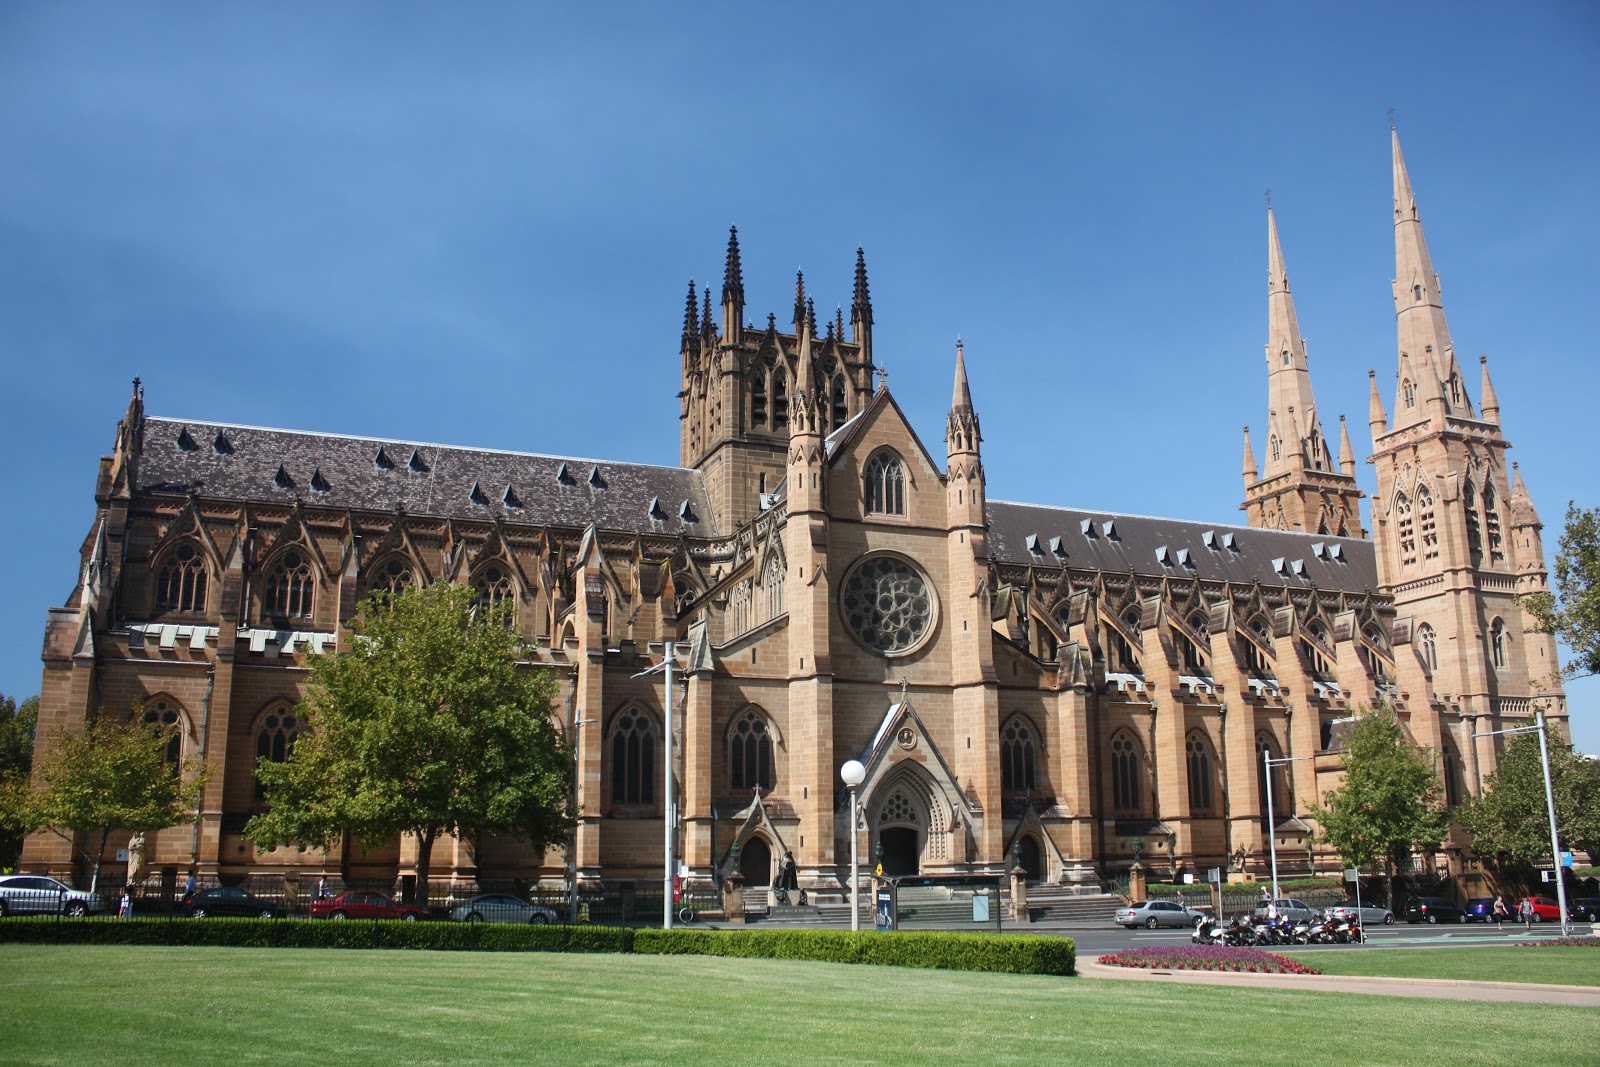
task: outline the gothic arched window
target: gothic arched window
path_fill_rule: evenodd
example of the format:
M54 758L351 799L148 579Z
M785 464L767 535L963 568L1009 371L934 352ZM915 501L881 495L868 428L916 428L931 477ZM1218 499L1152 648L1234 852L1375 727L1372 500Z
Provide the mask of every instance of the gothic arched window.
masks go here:
M762 378L759 373L753 379L751 387L751 427L760 427L766 424L768 411L765 386Z
M205 557L196 544L190 541L183 541L171 550L158 567L156 586L156 610L160 612L205 613L208 582L208 569Z
M1418 641L1423 660L1430 671L1436 671L1438 667L1436 638L1434 629L1428 623L1423 623L1418 630Z
M174 703L164 698L157 698L143 705L142 722L153 729L170 731L164 757L168 764L176 765L182 757L183 743L183 719Z
M1111 744L1111 772L1114 812L1125 815L1141 814L1144 809L1144 772L1142 748L1130 732L1124 729L1115 735Z
M1469 549L1475 555L1481 554L1482 548L1482 540L1478 512L1475 486L1470 478L1466 481L1462 498L1464 507Z
M1179 634L1183 652L1184 668L1191 674L1202 675L1210 673L1205 653L1209 651L1209 647L1198 644L1186 634ZM1204 613L1197 611L1191 615L1187 621L1190 629L1203 641L1208 639L1208 621Z
M1408 409L1414 408L1415 404L1415 389L1413 384L1408 378L1402 381L1402 390L1404 401L1404 406Z
M782 614L784 610L784 587L785 569L783 557L775 552L768 558L763 575L763 594L765 618L770 620Z
M1269 451L1271 460L1275 462L1281 458L1281 438L1275 433L1271 435L1269 442Z
M868 461L863 477L863 498L867 513L905 515L905 474L900 458L892 451L885 448L872 455Z
M377 564L372 570L369 582L369 594L385 597L393 596L410 588L415 584L414 571L410 561L401 555L391 555Z
M1505 557L1500 517L1497 508L1496 494L1492 483L1486 482L1483 493L1483 502L1486 531L1486 537L1491 563L1502 562Z
M746 579L735 584L729 596L729 637L736 636L744 633L751 628L751 614L752 592L750 580Z
M1416 502L1421 536L1422 556L1424 561L1437 559L1439 554L1437 526L1432 495L1427 485L1418 485Z
M1490 642L1493 667L1501 670L1507 666L1506 629L1503 619L1495 618L1490 626Z
M515 615L514 587L509 569L498 563L491 563L481 569L473 579L473 587L475 591L474 607L485 609L492 613L498 613L505 625L511 625Z
M654 803L655 756L656 725L646 712L633 706L619 713L612 728L610 778L612 803L619 805L650 805Z
M304 725L292 706L284 705L273 708L263 715L258 725L256 735L256 751L257 765L263 762L282 763L286 761ZM256 777L254 787L254 799L259 802L266 800L264 787L260 779Z
M1464 790L1462 786L1462 764L1455 752L1453 744L1447 739L1442 746L1441 759L1441 771L1443 780L1446 806L1450 808L1458 807L1463 799Z
M1012 718L1003 728L1001 739L1002 791L1013 793L1031 793L1036 785L1036 757L1037 747L1033 731L1029 723L1018 715Z
M1398 543L1402 565L1414 565L1417 561L1416 543L1412 507L1409 497L1402 491L1396 493L1394 500L1394 513L1396 517L1396 526Z
M1215 805L1215 792L1213 778L1213 759L1210 746L1199 732L1189 734L1186 743L1186 758L1188 774L1189 805L1192 813L1203 814L1213 812Z
M758 788L770 792L775 786L774 752L772 735L767 718L757 709L751 708L738 717L731 728L729 747L731 787L737 791Z
M785 429L788 424L787 372L780 367L774 371L771 381L772 415L772 427L775 431Z
M832 426L836 428L844 423L848 418L845 388L843 376L836 376L832 381L830 393L832 416Z
M291 549L278 557L274 564L269 567L264 587L263 602L263 614L270 620L311 619L313 614L314 581L310 560L305 553L297 549Z

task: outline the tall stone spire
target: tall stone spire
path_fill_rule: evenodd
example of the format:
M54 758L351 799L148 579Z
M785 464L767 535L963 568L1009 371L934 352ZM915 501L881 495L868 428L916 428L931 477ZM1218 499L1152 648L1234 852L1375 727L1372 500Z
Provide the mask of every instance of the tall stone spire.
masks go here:
M1269 247L1268 251L1269 323L1266 351L1269 385L1268 416L1277 416L1293 438L1284 442L1280 450L1269 451L1263 477L1270 478L1290 471L1300 462L1309 463L1315 470L1327 466L1323 432L1317 415L1305 345L1299 328L1274 214L1269 204L1268 211Z
M743 319L744 295L740 252L736 226L730 226L726 256L722 298L723 321L722 336L731 342L737 343Z
M1430 412L1422 402L1422 390L1431 390L1430 375L1441 385L1445 414L1474 418L1457 363L1443 309L1440 281L1433 268L1420 221L1416 201L1400 145L1397 129L1391 126L1396 269L1393 285L1401 375L1397 393L1394 430L1428 420Z
M803 271L797 269L796 278L796 287L794 311L792 321L797 336L801 331L806 320L806 298Z
M1376 383L1375 372L1369 368L1369 425L1372 439L1375 443L1378 438L1387 433L1387 419Z
M1537 514L1517 463L1513 463L1513 476L1511 502L1513 525L1519 527L1542 527L1542 523Z
M1316 408L1304 339L1301 335L1274 213L1268 204L1268 339L1264 349L1268 374L1267 449L1258 475L1247 428L1244 461L1245 501L1241 506L1253 527L1290 529L1316 533L1360 535L1360 492L1351 469L1335 464Z
M1355 474L1355 460L1345 417L1342 413L1339 417L1340 427L1340 448L1339 465L1342 472L1353 478Z
M699 335L698 320L699 311L695 281L691 278L688 285L683 324L682 339L683 348L685 352L698 348L698 339Z
M985 479L981 459L981 433L979 419L972 403L965 364L963 343L957 338L951 409L947 418L947 508L953 528L959 526L981 526L984 522Z

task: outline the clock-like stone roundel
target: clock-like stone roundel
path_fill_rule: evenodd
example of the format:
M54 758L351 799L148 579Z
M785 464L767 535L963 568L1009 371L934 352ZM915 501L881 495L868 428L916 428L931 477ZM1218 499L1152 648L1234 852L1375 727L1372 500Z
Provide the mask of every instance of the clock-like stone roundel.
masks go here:
M846 577L840 599L841 614L847 626L858 640L871 650L887 656L905 654L919 646L930 631L935 613L935 599L926 575L909 563L895 556L879 555L862 560Z

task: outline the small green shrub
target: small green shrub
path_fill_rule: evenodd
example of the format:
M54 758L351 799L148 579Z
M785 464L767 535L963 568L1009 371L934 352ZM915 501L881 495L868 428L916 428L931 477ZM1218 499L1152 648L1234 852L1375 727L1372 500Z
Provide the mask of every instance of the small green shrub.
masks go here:
M633 952L644 954L682 954L781 959L1026 974L1074 975L1075 945L1070 938L1024 935L920 931L856 933L826 930L741 931L639 929L634 934Z

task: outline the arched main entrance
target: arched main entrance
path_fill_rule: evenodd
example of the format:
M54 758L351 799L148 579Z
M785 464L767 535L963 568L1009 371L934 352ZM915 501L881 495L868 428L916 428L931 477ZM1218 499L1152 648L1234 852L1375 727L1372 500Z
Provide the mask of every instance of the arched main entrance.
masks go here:
M772 860L770 847L762 837L751 837L744 842L741 849L739 869L746 887L767 887L771 882Z
M1038 839L1030 835L1025 835L1019 841L1019 863L1028 882L1040 882L1044 875L1044 865L1042 852Z
M879 842L882 848L882 864L885 876L915 875L919 873L920 843L918 830L910 827L886 827L879 832Z

